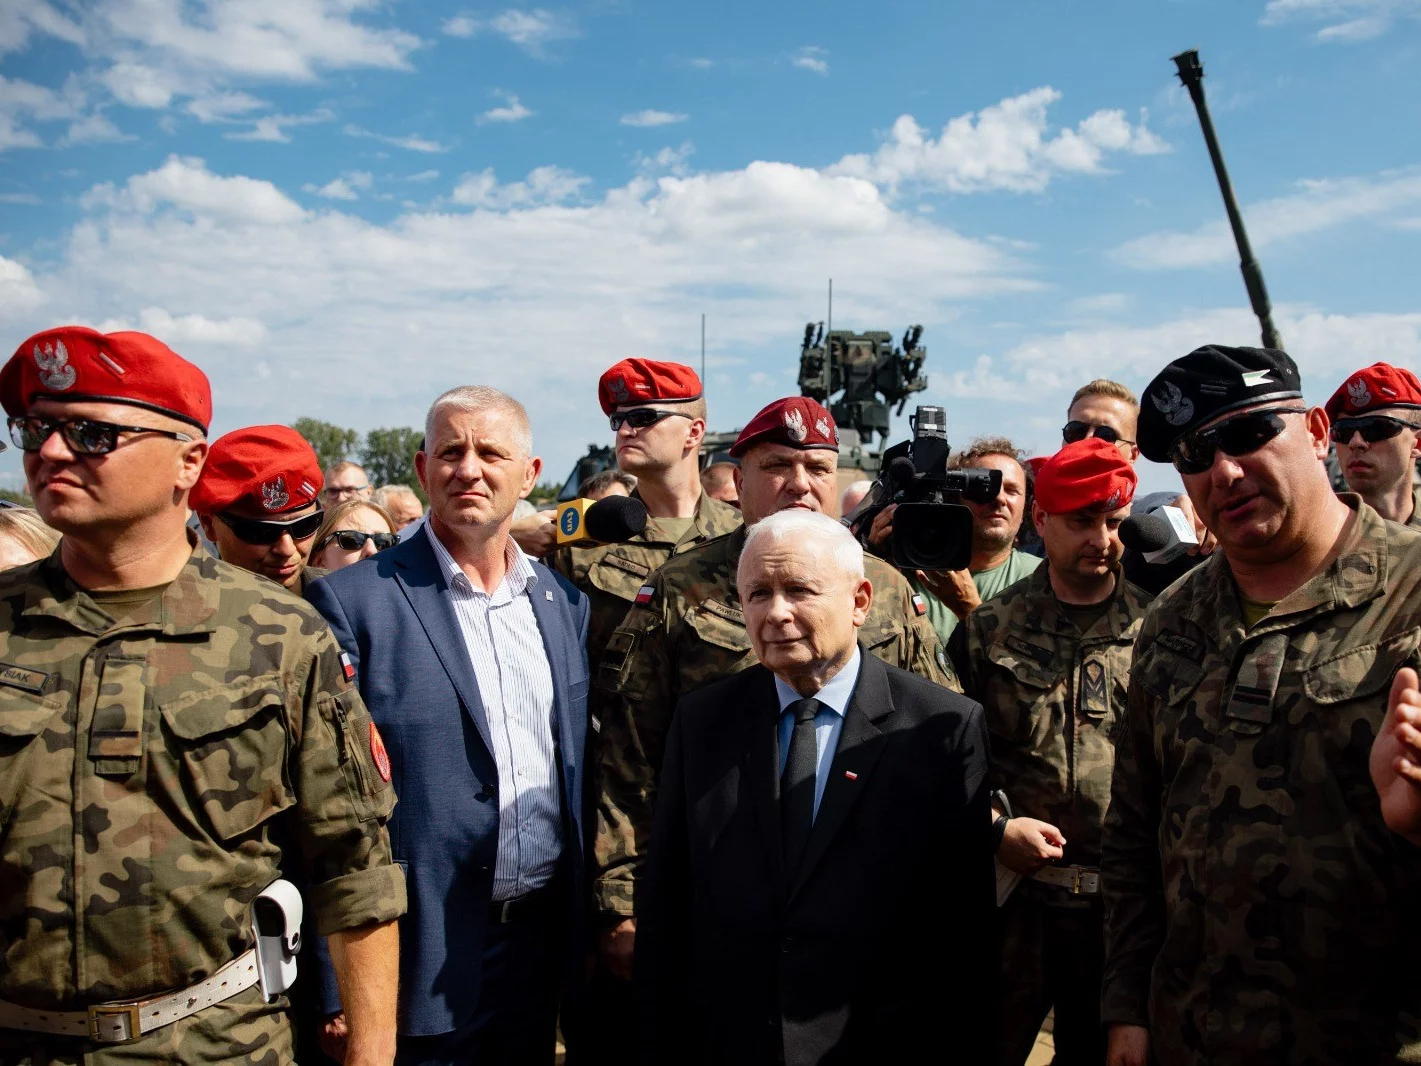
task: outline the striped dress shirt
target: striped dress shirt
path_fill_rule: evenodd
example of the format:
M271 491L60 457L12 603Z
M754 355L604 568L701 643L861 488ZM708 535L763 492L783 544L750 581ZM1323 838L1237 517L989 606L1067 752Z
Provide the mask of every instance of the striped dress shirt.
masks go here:
M562 849L560 785L553 715L553 681L541 633L530 601L539 580L531 561L510 537L507 542L505 578L491 594L473 585L430 526L426 527L437 558L447 574L457 621L474 670L491 737L498 776L499 836L492 897L496 902L517 898L550 882Z

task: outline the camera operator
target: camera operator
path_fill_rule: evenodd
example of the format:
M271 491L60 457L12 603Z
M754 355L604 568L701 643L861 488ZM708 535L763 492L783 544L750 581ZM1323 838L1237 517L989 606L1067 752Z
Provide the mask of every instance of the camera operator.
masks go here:
M929 618L945 646L957 624L985 600L992 598L1034 571L1044 560L1016 549L1014 544L1024 516L1027 477L1017 447L1007 438L992 437L975 439L970 447L949 457L948 470L982 468L1001 471L1001 488L989 502L961 501L972 511L972 541L971 562L966 570L946 571L916 570L909 575L910 582L924 598ZM870 545L881 552L885 549L892 534L896 505L889 505L874 518L868 537Z

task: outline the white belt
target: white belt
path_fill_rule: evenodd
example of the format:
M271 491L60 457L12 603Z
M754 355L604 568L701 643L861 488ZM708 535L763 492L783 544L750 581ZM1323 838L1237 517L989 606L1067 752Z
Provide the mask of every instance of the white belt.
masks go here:
M133 1042L143 1035L181 1020L257 984L259 976L255 948L250 950L222 967L205 980L184 990L145 999L98 1004L81 1011L52 1011L36 1009L0 1001L0 1029L6 1028L85 1038L97 1043L109 1044Z
M1076 895L1091 895L1098 894L1100 890L1100 877L1098 868L1073 865L1068 866L1047 866L1031 876L1033 879L1066 889Z

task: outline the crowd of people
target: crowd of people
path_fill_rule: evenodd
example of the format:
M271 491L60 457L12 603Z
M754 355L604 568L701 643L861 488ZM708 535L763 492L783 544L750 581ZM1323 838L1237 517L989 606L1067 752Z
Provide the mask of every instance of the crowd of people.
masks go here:
M376 487L354 462L326 468L294 429L255 425L208 440L213 398L205 375L154 337L62 326L27 338L0 371L0 396L35 505L0 515L0 1063L534 1064L646 1064L1025 1063L1049 1013L1060 1066L1350 1066L1421 1061L1421 979L1414 908L1421 895L1421 380L1383 362L1352 373L1321 408L1306 406L1298 367L1280 350L1208 345L1170 361L1137 396L1116 381L1086 381L1068 402L1059 450L1030 460L1005 435L982 438L950 455L950 468L992 471L993 497L970 501L971 564L957 572L892 566L895 506L847 521L874 483L844 469L832 412L802 395L773 400L744 427L724 461L705 462L706 397L691 367L632 357L597 381L617 464L580 485L583 497L633 496L647 509L646 528L621 543L558 547L557 515L526 503L543 470L523 405L486 385L457 386L432 400L415 466L428 506L407 486ZM1167 573L1121 546L1127 521L1168 506L1198 545ZM1139 458L1175 467L1182 489L1137 497ZM1324 465L1332 445L1347 490L1337 492Z

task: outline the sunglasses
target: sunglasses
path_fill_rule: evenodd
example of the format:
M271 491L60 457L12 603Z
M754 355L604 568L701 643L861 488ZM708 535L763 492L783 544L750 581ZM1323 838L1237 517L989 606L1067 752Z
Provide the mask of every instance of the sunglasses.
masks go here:
M1170 449L1170 459L1180 474L1200 474L1210 469L1219 450L1232 457L1241 457L1255 452L1281 434L1286 424L1281 416L1287 414L1306 414L1300 409L1280 408L1251 412L1226 421L1210 429L1186 435L1176 442Z
M1330 429L1331 441L1344 444L1349 443L1355 433L1360 433L1365 442L1374 443L1395 437L1406 428L1416 430L1421 429L1421 425L1393 417L1377 415L1342 419L1333 424Z
M70 450L77 455L103 455L115 451L120 433L138 433L155 434L183 442L191 442L194 438L187 434L148 427L125 425L87 419L51 419L34 416L21 416L8 419L11 439L17 447L27 452L37 452L54 432L59 432Z
M636 408L631 410L612 414L609 419L612 431L619 431L624 424L638 430L650 427L670 417L680 417L691 419L695 416L683 412L659 410L650 408Z
M309 515L286 521L248 519L219 512L217 517L230 529L237 538L248 544L267 545L277 542L284 535L290 535L293 541L300 541L315 535L324 518L324 511L318 510Z
M1096 425L1076 420L1072 420L1065 425L1062 430L1063 442L1067 444L1078 442L1091 436L1111 444L1121 442L1132 445L1137 442L1122 438L1114 428L1104 425Z
M398 541L397 535L390 533L369 533L353 530L338 530L329 534L319 542L314 550L318 552L334 540L342 550L354 552L362 550L368 540L373 540L377 551L382 551L395 545Z

